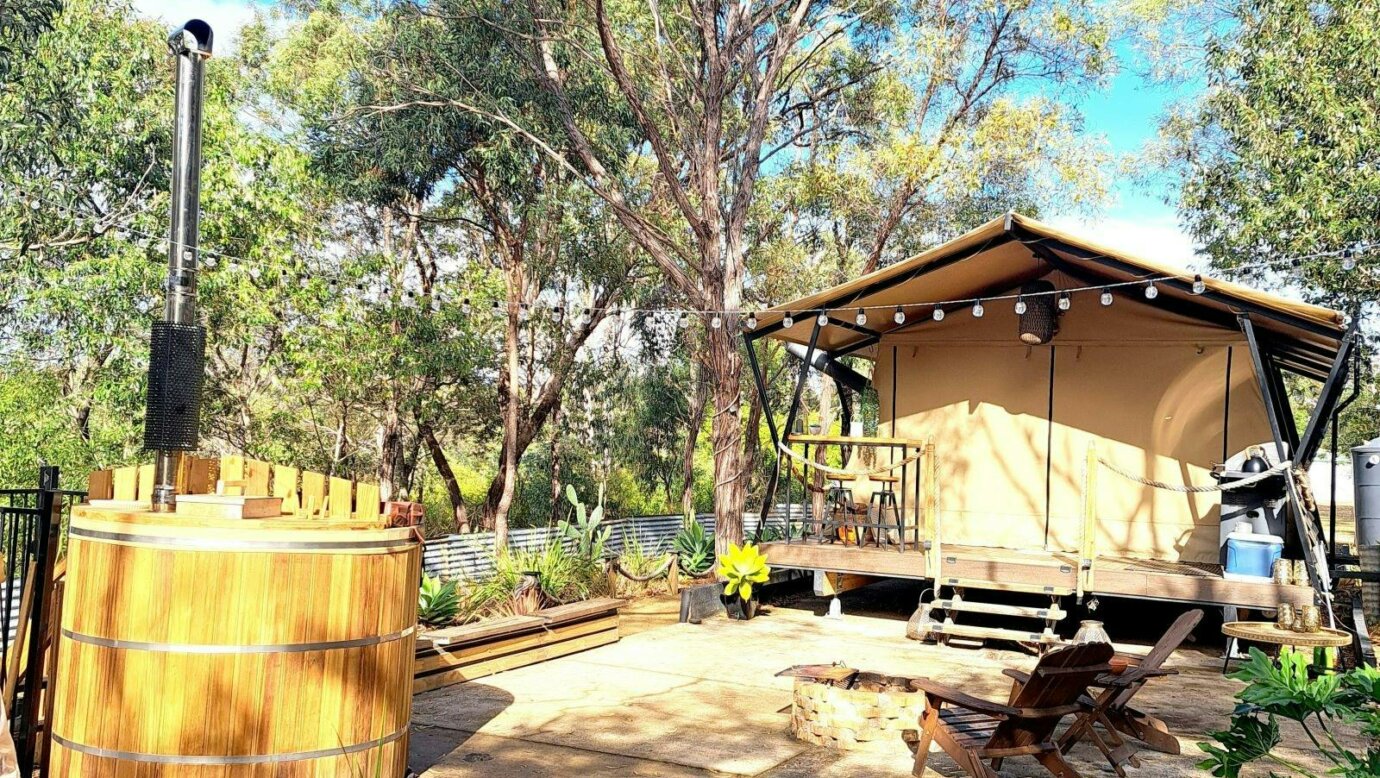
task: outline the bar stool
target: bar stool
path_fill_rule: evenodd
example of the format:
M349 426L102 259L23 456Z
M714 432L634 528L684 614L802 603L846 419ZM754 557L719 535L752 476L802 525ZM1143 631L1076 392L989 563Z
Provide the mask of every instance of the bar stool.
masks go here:
M855 512L851 485L856 478L854 474L842 473L829 474L830 485L826 493L826 505L830 515L830 526L826 531L829 535L830 542L837 540L848 540L846 534L850 529L856 534L856 528L851 528L848 521L850 512Z
M879 547L885 530L887 542L892 543L901 541L903 529L901 515L893 485L899 482L899 477L886 475L873 475L868 478L880 486L872 492L867 510L868 520L876 529ZM896 522L894 530L884 526L883 519L885 509L890 509ZM875 508L875 520L871 517Z

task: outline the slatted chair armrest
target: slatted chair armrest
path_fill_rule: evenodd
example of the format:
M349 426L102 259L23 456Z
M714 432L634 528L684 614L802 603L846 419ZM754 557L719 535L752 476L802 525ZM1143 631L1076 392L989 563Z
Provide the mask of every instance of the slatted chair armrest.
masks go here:
M1016 682L1023 685L1029 682L1031 675L1027 672L1009 668L1003 669L1002 674Z
M1068 715L1085 711L1093 707L1090 700L1085 701L1080 700L1079 702L1058 706L1042 708L1011 708L1014 717L1025 719L1061 718Z
M1141 655L1131 654L1120 652L1116 652L1113 657L1113 661L1119 660L1133 666L1137 666L1143 661L1145 657Z
M927 678L911 679L909 686L912 690L924 692L927 696L958 707L1004 719L1018 714L1016 709L972 696L946 685Z
M1179 674L1178 670L1165 668L1155 669L1143 669L1134 667L1128 669L1119 675L1104 675L1099 677L1094 681L1094 685L1106 688L1131 686L1153 678Z

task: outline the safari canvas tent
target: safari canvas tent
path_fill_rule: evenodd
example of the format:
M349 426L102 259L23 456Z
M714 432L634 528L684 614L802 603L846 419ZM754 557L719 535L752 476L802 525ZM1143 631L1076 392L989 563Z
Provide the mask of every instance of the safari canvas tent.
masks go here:
M867 564L830 538L827 551L779 550L774 563L937 578L945 549L992 549L1043 553L1071 563L1070 590L1094 589L1096 559L1164 563L1158 568L1201 578L1219 573L1221 493L1164 488L1213 484L1213 466L1240 461L1244 449L1262 443L1272 464L1288 460L1305 469L1316 453L1336 402L1345 389L1356 334L1339 313L1121 253L1012 213L918 256L764 312L745 337L755 371L755 342L768 337L806 348L806 362L838 374L849 370L835 361L847 355L870 359L879 412L875 443L910 441L934 460L927 467L909 467L897 489L909 498L900 552L910 539L923 562ZM1305 489L1290 484L1289 550L1322 561L1321 530ZM1283 381L1287 371L1323 384L1306 429L1297 429ZM790 434L788 428L771 430L787 462L807 435ZM859 479L853 497L863 503L876 486ZM1228 601L1231 589L1219 587L1200 599ZM1317 564L1315 588L1324 589L1325 565ZM896 459L895 449L881 444L877 457ZM782 469L781 488L791 488L790 471ZM816 446L849 441L816 437Z

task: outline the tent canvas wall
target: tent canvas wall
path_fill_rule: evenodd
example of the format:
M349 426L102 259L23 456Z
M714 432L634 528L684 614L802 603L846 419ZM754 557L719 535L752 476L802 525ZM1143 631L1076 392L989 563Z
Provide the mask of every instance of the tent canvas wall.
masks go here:
M1246 345L1242 333L1207 325L1125 297L1109 308L1087 296L1060 317L1060 332L1049 345L1027 346L1017 340L1017 316L1009 302L988 305L982 319L962 310L933 325L884 335L876 349L874 381L879 397L880 435L934 440L938 459L940 538L943 543L1074 551L1081 541L1085 455L1089 443L1116 466L1147 478L1175 483L1210 483L1209 469L1246 446L1271 440L1268 417L1249 361L1238 354ZM1218 512L1216 495L1169 493L1114 476L1100 482L1096 547L1101 554L1211 563L1217 562ZM1061 290L1079 285L1056 273L1050 277Z

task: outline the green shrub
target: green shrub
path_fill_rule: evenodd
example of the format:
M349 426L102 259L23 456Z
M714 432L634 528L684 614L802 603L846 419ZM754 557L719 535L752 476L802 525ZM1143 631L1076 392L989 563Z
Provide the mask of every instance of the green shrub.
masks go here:
M581 601L603 590L605 578L599 561L584 559L568 551L558 542L552 542L538 550L512 550L507 554L494 559L495 571L491 577L474 585L463 605L463 621L509 614L515 595L527 572L537 573L541 592L549 605Z
M706 533L703 526L692 516L687 516L681 529L674 538L673 546L678 556L680 570L693 577L699 577L709 572L715 560L714 538Z
M1327 774L1357 778L1380 775L1380 746L1376 746L1380 730L1380 671L1364 666L1343 674L1329 673L1311 678L1308 655L1284 650L1276 663L1256 648L1250 648L1250 660L1230 676L1249 685L1236 695L1241 702L1232 716L1229 729L1210 733L1216 742L1197 744L1209 757L1197 765L1220 778L1237 778L1246 764L1266 760L1297 774L1314 778L1319 776L1273 752L1282 739L1277 718L1289 719L1298 723L1316 751L1332 765ZM1336 736L1339 726L1353 729L1370 741L1366 752L1360 755L1343 747Z
M453 622L461 610L461 597L458 581L443 581L438 577L424 576L419 590L418 607L418 620L429 625L444 625Z
M610 527L599 527L604 516L603 491L600 487L598 504L591 511L587 511L586 505L580 500L574 485L566 484L566 498L572 506L573 518L569 517L559 522L558 529L562 537L570 539L575 543L577 555L585 560L603 560L604 548L611 531Z

